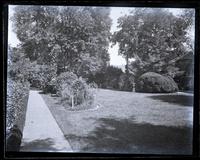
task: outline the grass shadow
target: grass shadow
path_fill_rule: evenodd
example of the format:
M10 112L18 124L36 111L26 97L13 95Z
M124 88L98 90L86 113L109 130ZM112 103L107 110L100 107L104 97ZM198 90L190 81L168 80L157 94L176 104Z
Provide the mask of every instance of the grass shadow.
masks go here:
M73 134L64 136L70 141L68 142L74 142L80 144L80 150L84 152L111 153L124 153L145 154L191 154L192 150L192 128L179 128L162 126L158 126L150 124L138 124L135 122L128 119L121 119L119 120L107 118L98 119L99 126L97 127L86 136L80 136Z
M157 95L153 96L148 96L148 97L153 99L156 100L160 100L164 102L172 103L173 104L177 104L183 106L193 106L193 96L187 95Z
M47 139L42 139L34 140L30 142L24 142L21 147L20 150L20 151L24 152L28 151L29 152L45 152L54 151L58 151L58 149L57 149L52 145L54 145L54 141L50 138L45 138Z

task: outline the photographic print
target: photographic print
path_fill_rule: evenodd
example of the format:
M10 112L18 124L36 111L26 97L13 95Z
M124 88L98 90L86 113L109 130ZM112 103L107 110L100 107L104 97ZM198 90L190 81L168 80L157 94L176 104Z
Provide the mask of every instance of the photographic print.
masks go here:
M193 110L194 70L194 54L195 10L190 8L160 8L138 7L60 6L36 5L8 5L8 43L6 117L6 151L29 152L97 153L112 153L168 155L192 155L193 145Z

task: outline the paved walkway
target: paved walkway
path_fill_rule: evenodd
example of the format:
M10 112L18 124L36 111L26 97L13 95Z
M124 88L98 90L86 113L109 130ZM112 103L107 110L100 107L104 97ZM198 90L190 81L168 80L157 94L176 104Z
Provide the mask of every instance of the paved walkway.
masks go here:
M27 109L25 125L23 133L23 135L21 147L21 151L51 152L72 152L72 150L68 142L65 138L61 130L57 124L55 120L38 91L35 91L31 90L29 94L28 106Z

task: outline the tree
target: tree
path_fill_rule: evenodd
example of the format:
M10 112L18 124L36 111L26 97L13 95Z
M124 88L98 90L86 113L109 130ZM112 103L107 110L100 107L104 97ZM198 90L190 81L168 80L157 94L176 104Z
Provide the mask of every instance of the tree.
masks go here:
M192 16L191 12L187 14L182 14L182 16L176 16L172 14L172 13L165 9L144 9L136 9L128 15L118 18L118 27L120 30L115 32L113 36L113 42L119 44L119 54L123 55L126 59L127 72L131 71L135 76L136 78L145 72L150 71L166 74L166 66L175 66L171 61L176 58L184 54L186 54L185 49L185 43L188 42L187 31L191 25L190 18L186 15ZM129 58L135 58L135 61L129 64Z
M36 60L41 64L42 63L48 64L53 61L52 60L49 53L52 48L51 44L53 43L54 39L53 40L54 32L54 26L57 22L58 10L59 9L55 7L33 6L19 6L15 7L15 12L12 18L11 18L13 22L14 26L14 31L16 34L21 43L22 49L24 49L24 51L27 57L29 57L31 61Z
M27 57L29 57L31 61L36 61L40 64L50 65L57 64L57 74L60 74L61 72L70 71L80 74L80 71L77 67L80 63L81 60L85 60L86 58L89 59L83 62L83 63L87 61L91 58L93 62L86 65L92 64L91 66L83 67L89 71L84 71L84 75L86 73L94 72L94 68L97 70L106 65L109 60L108 51L107 53L108 48L110 32L111 22L109 15L110 11L109 8L95 7L63 7L41 6L17 6L15 9L15 13L12 18L15 27L14 31L16 32L17 36L21 42L22 47ZM94 67L93 67L95 62L99 67Z

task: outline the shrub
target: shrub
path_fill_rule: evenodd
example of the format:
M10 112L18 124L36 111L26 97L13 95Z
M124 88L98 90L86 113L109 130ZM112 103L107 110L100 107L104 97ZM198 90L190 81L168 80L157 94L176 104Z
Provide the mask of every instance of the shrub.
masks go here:
M94 92L90 86L90 85L87 84L84 79L80 78L79 78L75 80L71 83L72 84L67 83L63 85L63 89L61 93L62 99L70 105L72 105L72 98L73 96L75 106L83 104L83 103L92 104L94 100Z
M174 80L170 77L161 75L153 72L147 72L138 78L135 87L136 87L135 90L137 92L157 93L167 93L174 92L178 91L178 87Z
M27 82L21 83L18 81L13 81L12 79L8 78L7 83L7 90L6 116L6 134L7 150L13 150L15 151L19 149L21 141L23 130L25 122L25 118L28 100L29 90L29 83Z
M31 87L35 87L36 88L42 89L42 81L43 81L41 73L41 65L39 65L35 62L32 62L31 65L31 67L29 71L29 77L28 79L31 85Z
M43 91L46 93L56 94L57 93L56 84L56 79L52 79L49 83L49 84L46 85Z
M29 80L30 82L32 87L35 87L41 89L45 92L48 92L49 90L49 86L52 80L55 79L56 75L56 67L51 65L43 65L33 64L31 68L29 76Z
M69 86L71 86L74 80L75 82L75 80L79 78L72 72L64 72L60 74L56 79L56 83L55 86L56 84L57 95L60 96L61 96L61 92L66 88Z

